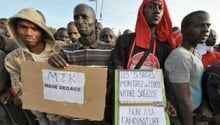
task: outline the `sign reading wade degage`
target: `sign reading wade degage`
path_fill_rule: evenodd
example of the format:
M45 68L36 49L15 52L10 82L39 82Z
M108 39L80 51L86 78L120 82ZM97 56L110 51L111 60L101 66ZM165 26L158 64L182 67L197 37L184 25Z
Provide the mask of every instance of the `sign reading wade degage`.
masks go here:
M22 92L22 96L23 106L22 108L42 112L77 118L95 120L103 120L104 115L105 103L106 90L107 76L107 68L93 67L71 65L64 69L59 69L52 67L46 63L33 62L29 61L24 61L21 65Z
M115 95L119 98L115 98L115 125L170 125L169 120L167 115L165 112L165 107L166 103L164 87L162 71L159 69L154 69L153 71L141 70L116 70L115 73Z
M75 103L84 104L84 92L85 78L85 74L83 73L76 72L58 71L42 69L43 79L43 86L44 98L47 99L62 102L66 102Z

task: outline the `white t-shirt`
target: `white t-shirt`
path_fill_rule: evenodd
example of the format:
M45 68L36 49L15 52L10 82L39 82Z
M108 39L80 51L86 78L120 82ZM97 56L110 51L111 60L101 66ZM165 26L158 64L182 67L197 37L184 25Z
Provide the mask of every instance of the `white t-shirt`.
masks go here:
M39 54L31 53L32 57L33 57L34 61L38 62L42 62L42 58L43 60L42 55L43 57L43 52L42 52Z
M185 83L189 83L190 85L190 98L192 105L192 109L195 110L200 104L202 100L202 90L201 85L202 75L204 71L203 64L202 64L200 56L196 53L194 54L181 46L172 51L165 62L165 70L167 71L170 82L178 84Z

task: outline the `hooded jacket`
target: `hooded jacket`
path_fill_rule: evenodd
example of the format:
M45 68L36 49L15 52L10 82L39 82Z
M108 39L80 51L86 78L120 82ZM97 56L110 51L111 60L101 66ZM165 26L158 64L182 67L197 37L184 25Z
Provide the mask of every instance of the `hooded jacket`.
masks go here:
M26 60L42 62L47 62L49 56L53 55L53 54L58 52L58 51L64 44L63 42L59 41L55 41L54 37L53 36L49 31L45 23L45 19L41 12L32 8L25 8L18 12L17 14L10 18L8 24L13 36L19 47L19 48L13 51L6 56L5 61L5 67L8 71L9 72L12 84L13 87L18 94L18 96L21 96L22 92L21 70L20 66L22 61ZM34 24L43 30L43 36L42 34L43 39L46 43L44 51L41 54L41 58L36 60L33 56L32 54L24 43L20 38L16 29L18 20L25 20L30 22Z
M134 41L135 41L136 46L147 49L150 47L151 33L150 27L149 26L144 16L144 9L145 5L150 3L153 0L143 0L142 4L140 6L137 17L136 25L135 30L136 36ZM172 32L172 24L167 6L165 0L159 0L162 4L163 5L163 9L164 13L159 24L158 25L156 31L156 39L157 39L162 42L168 41L169 45L170 43L171 48L175 48L177 45L173 39Z
M19 48L13 51L6 56L5 61L5 66L9 73L12 81L12 84L17 93L20 93L22 87L21 78L21 68L20 70L21 61L28 60L32 61L36 61L33 57L32 54L24 43L19 37L16 29L17 25L17 22L19 19L26 20L36 25L41 29L43 30L44 34L42 35L44 40L45 42L46 40L46 45L45 49L42 53L42 58L39 60L37 61L41 62L47 62L48 57L53 54L57 52L59 52L58 51L64 43L57 41L56 42L53 36L49 31L45 23L45 19L42 14L38 13L40 12L32 8L25 8L17 13L17 14L10 18L8 23L9 25L9 27Z

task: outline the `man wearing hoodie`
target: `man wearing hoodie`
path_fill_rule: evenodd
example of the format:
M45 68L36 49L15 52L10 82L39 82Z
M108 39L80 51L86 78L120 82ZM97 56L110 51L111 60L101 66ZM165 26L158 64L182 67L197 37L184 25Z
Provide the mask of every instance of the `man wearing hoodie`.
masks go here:
M44 16L41 12L33 8L25 8L20 11L12 17L9 20L8 24L11 31L14 37L14 38L19 46L19 48L13 51L6 56L5 61L5 67L8 71L10 75L12 86L16 92L18 96L18 97L15 102L15 104L22 106L22 102L20 98L22 93L21 69L21 62L25 60L27 60L39 62L47 62L49 56L57 52L61 47L64 43L56 41L55 41L53 36L49 31L47 28ZM36 115L40 125L55 125L53 124L60 125L66 125L67 120L58 116L54 115L50 115L37 112L38 113L34 112L35 116Z
M157 68L164 69L164 64L165 60L173 48L177 46L176 42L172 39L172 23L169 14L167 6L165 0L144 0L140 6L137 17L135 32L133 33L122 35L117 39L115 47L112 56L113 61L113 65L115 69L148 69ZM174 104L174 98L172 92L172 87L165 79L165 85L166 93L168 100ZM170 115L175 116L176 112L172 105L168 105Z

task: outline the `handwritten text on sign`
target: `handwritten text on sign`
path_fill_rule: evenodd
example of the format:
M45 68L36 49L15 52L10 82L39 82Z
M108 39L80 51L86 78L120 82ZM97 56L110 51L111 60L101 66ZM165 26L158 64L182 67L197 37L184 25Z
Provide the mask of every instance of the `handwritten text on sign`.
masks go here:
M44 84L43 88L44 94L44 98L46 99L63 102L77 103L82 104L84 103L84 92L85 78L85 74L83 73L77 72L73 72L48 70L43 69L42 71L43 77L43 84Z
M120 106L119 113L119 125L165 125L166 123L166 121L164 107L159 107L141 106Z
M144 101L148 102L159 101L157 102L162 101L163 93L162 94L161 76L160 72L139 71L138 71L120 71L120 77L119 83L120 81L119 92L119 101L139 101L143 102Z

